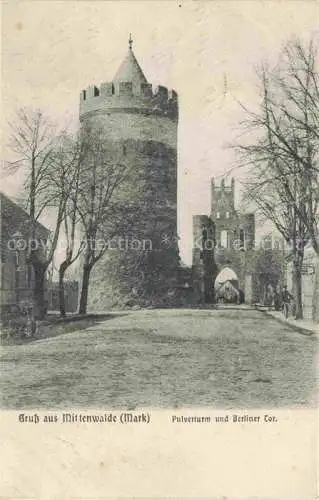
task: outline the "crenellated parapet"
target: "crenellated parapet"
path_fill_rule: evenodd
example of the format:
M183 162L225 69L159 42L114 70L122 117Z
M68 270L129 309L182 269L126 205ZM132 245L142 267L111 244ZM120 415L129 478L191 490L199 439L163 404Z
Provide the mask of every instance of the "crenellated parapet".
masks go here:
M170 90L163 86L158 86L153 88L152 84L146 83L122 82L108 82L98 85L91 85L80 93L80 120L89 113L114 113L119 112L164 116L176 121L178 120L178 95L174 90Z
M235 181L232 177L230 185L226 185L224 177L221 181L220 185L216 185L213 177L211 180L211 213L214 219L216 219L218 213L222 217L226 215L226 213L230 213L234 214L235 210Z

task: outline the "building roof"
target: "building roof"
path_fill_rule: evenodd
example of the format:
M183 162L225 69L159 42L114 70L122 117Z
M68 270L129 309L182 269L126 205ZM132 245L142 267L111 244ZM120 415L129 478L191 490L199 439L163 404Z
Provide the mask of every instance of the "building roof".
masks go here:
M2 192L0 190L0 209L1 219L5 218L9 227L13 230L18 231L22 229L27 227L30 221L30 217L28 213L19 205ZM44 231L49 236L50 230L36 220L36 227L40 230Z
M147 80L139 64L136 59L136 58L132 49L132 40L130 37L129 42L129 49L124 59L114 77L113 82L131 82L136 85L136 84L147 83Z

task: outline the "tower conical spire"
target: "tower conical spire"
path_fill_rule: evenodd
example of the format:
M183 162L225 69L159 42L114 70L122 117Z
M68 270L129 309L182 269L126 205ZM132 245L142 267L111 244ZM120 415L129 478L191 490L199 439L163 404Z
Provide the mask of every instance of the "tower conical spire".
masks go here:
M126 56L123 61L115 75L113 82L131 82L136 85L143 83L147 83L147 80L142 70L137 61L132 48L133 42L131 34L129 36L129 49Z

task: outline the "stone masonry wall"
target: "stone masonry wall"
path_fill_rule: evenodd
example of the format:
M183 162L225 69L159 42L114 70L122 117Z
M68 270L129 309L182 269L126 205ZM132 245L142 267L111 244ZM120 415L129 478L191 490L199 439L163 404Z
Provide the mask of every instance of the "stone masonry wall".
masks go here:
M152 252L141 253L128 250L110 253L93 269L89 295L89 306L99 310L113 305L117 307L121 305L121 296L126 303L139 303L139 298L147 299L144 292L148 290L148 296L153 289L165 294L171 287L179 262L177 240L177 115L174 111L165 113L165 101L154 110L154 97L144 100L133 96L110 97L97 96L85 102L81 99L80 114L81 122L105 131L105 135L121 152L123 161L129 163L129 177L120 190L120 196L127 206L131 206L133 224L124 233L130 240L136 238L140 240L149 239L153 242Z

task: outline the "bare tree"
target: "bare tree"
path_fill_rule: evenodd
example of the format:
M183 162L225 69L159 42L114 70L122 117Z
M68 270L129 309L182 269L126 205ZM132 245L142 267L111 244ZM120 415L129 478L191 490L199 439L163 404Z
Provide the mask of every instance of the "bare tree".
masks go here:
M294 137L293 145L288 152L295 158L295 166L298 170L297 178L301 180L303 185L303 203L296 207L298 215L306 227L309 238L315 251L319 256L319 166L318 162L319 146L319 98L318 47L318 40L312 39L307 48L303 47L300 41L296 39L285 47L286 72L290 75L285 79L283 75L278 75L278 82L282 88L283 96L281 110L289 125Z
M80 216L83 233L84 243L82 283L79 310L79 314L86 314L87 308L89 284L91 272L96 263L102 258L108 248L110 240L116 235L122 234L124 224L128 224L126 205L126 199L123 195L121 187L125 182L129 174L129 161L125 162L121 144L113 143L106 138L105 131L97 126L93 127L89 124L82 128L82 148L83 152L81 170L81 175L78 198L78 212Z
M286 159L286 167L290 174L294 175L303 186L303 192L301 202L295 206L296 214L303 222L307 229L308 236L316 253L319 254L319 185L318 181L319 169L318 159L319 147L319 76L317 64L318 56L318 39L312 39L307 47L304 47L298 39L294 39L285 46L278 66L267 76L268 82L268 90L267 95L269 115L267 126L272 137L279 150L281 157ZM294 203L294 196L290 194L291 202ZM264 71L264 88L266 75Z
M9 124L11 131L9 147L15 156L15 160L8 163L8 173L15 173L20 169L25 176L24 186L25 194L25 207L30 217L30 238L36 240L37 235L36 226L41 216L48 210L54 211L54 228L51 234L51 240L44 253L32 245L28 245L28 259L34 269L34 299L37 317L43 318L45 313L45 280L47 269L52 261L59 237L60 229L63 220L68 194L66 190L67 184L65 180L68 174L68 166L57 161L58 157L57 152L59 139L52 123L41 110L19 109L13 122Z
M296 302L296 318L302 317L302 289L301 274L304 255L304 248L307 241L307 229L305 225L298 215L297 208L303 204L302 200L303 192L302 186L296 182L296 176L289 176L282 166L278 169L279 161L276 166L268 164L266 169L257 163L254 167L254 173L246 184L246 189L245 194L248 199L254 202L258 209L267 219L271 221L287 242L291 247L291 254L293 261L293 275L294 291ZM291 204L291 193L295 198L295 202ZM256 149L253 154L256 155Z
M297 39L287 44L283 51L281 59L276 67L272 69L264 65L258 73L262 100L258 112L251 112L244 108L249 117L242 124L249 135L248 141L235 146L240 154L242 162L250 167L249 180L246 184L246 196L256 204L258 208L276 227L291 246L293 263L293 278L296 303L296 318L302 317L301 282L301 273L305 246L310 240L314 249L318 253L318 209L319 205L318 176L318 78L315 55L316 51L314 40L306 50Z
M62 239L64 254L63 259L59 267L59 303L60 313L63 318L66 314L65 295L65 287L64 285L65 275L70 266L79 258L83 249L83 245L84 241L80 234L80 217L78 211L80 183L81 179L81 165L83 152L81 148L82 144L79 137L73 137L64 135L56 152L56 161L58 168L62 170L63 166L67 166L67 174L63 179L64 189L67 194L62 226Z

